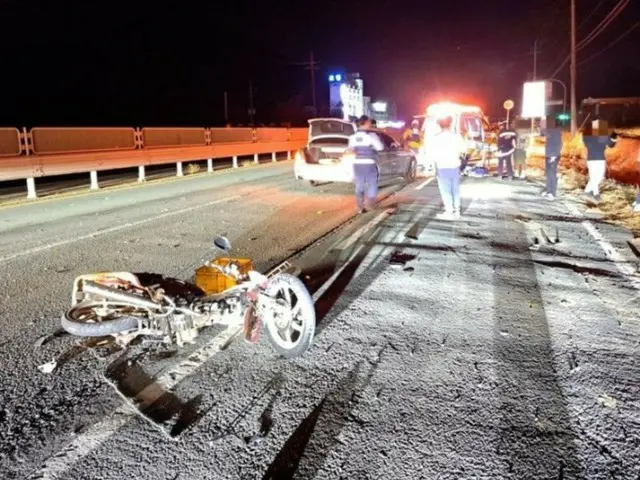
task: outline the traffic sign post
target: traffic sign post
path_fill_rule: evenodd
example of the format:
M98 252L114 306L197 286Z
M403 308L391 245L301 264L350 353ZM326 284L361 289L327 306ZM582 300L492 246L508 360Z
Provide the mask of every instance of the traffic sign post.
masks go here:
M509 127L509 123L510 111L514 106L514 102L511 100L506 100L503 105L507 113L507 119L506 124L507 122L507 128Z

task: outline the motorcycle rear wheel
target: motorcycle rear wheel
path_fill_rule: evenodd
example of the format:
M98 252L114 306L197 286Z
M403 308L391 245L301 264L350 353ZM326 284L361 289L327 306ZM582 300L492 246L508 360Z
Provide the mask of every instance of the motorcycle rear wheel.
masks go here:
M139 319L133 316L123 315L117 315L112 318L106 319L100 319L93 309L104 305L100 302L87 301L77 304L65 312L61 320L61 325L64 330L73 335L84 337L101 337L114 334L136 329L139 324Z
M291 318L285 319L269 318L264 321L270 342L276 351L285 358L295 358L305 353L312 345L316 327L316 318L314 302L305 285L295 276L285 273L274 276L267 286L265 293L269 296L287 304L291 313Z

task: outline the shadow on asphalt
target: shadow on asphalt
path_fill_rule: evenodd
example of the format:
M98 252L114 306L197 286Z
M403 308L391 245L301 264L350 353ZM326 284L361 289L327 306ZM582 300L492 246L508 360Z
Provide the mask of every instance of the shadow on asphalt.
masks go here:
M367 387L377 368L386 346L378 353L378 361L363 367L364 361L358 362L352 370L332 389L300 424L287 440L263 476L263 480L284 480L296 478L314 478L323 465L326 459L338 441L339 434L348 423L358 422L351 412L357 404L357 395Z
M574 441L575 436L570 427L571 423L562 389L558 383L554 363L554 357L544 305L531 252L526 247L528 242L525 228L521 223L505 220L493 243L495 249L504 247L504 238L509 239L514 246L511 259L493 259L494 319L494 350L498 362L496 368L501 399L500 418L501 428L497 454L503 458L514 478L523 478L535 471L540 478L582 478L581 466L577 457ZM506 203L511 210L517 210L514 204ZM513 269L514 262L519 266Z
M185 402L184 402L174 394L166 391L156 400L156 389L152 390L153 399L149 405L139 409L140 413L160 427L167 431L171 437L175 437L199 421L207 412L200 409L202 398L201 394ZM147 374L135 358L123 357L108 366L104 376L114 382L120 392L134 403L148 403L143 394L146 388L155 383L155 378Z

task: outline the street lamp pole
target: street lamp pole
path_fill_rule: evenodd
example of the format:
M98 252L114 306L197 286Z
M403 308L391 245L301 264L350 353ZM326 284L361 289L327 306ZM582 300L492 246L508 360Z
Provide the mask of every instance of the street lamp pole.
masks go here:
M552 78L547 80L547 81L560 83L559 84L563 87L563 112L566 112L567 94L567 88L565 83L558 79Z

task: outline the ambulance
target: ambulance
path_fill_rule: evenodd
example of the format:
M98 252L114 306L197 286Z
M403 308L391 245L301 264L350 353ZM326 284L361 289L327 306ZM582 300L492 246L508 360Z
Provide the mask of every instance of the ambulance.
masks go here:
M428 158L426 146L430 138L441 130L437 120L444 117L453 118L452 131L462 135L467 145L467 153L471 162L485 159L488 153L487 131L489 124L480 107L476 106L445 102L428 105L425 114L414 117L424 120L422 124L423 141L418 153L418 174L424 176L432 175L434 171L434 159Z

